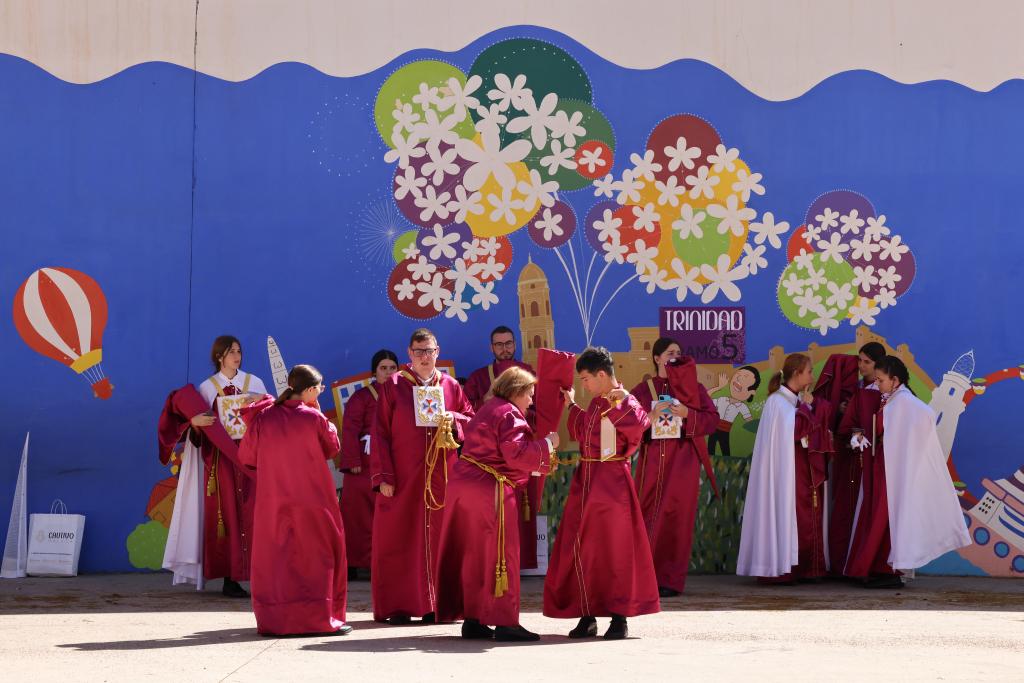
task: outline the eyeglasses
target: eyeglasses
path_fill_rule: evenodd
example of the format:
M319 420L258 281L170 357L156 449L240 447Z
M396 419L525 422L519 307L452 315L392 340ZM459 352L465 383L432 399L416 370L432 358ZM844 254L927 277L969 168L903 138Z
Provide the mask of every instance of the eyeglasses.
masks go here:
M413 355L418 358L429 357L433 357L438 353L439 349L435 347L433 348L414 348L410 350Z
M492 342L492 346L496 348L514 349L517 343L513 340L502 342Z

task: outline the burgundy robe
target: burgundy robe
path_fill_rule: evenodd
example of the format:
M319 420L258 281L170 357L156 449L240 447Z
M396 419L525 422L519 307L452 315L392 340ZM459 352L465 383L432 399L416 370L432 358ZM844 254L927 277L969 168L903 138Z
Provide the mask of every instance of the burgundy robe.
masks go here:
M859 386L849 399L836 429L836 452L832 467L832 510L829 529L829 540L831 564L831 573L843 576L854 529L855 517L863 475L864 454L850 447L850 439L855 429L865 432L870 440L871 430L871 416L880 409L881 394L874 384L869 387Z
M365 449L366 443L363 438L370 435L377 407L377 387L372 385L356 391L345 404L343 413L339 469L345 473L340 500L340 508L345 530L348 566L370 568L371 560L373 517L376 496L371 482L370 459ZM355 467L362 468L358 474L350 470Z
M705 437L716 430L719 419L718 412L706 389L699 384L699 408L690 407L682 426L683 434L679 439L652 439L649 431L645 433L638 458L635 481L653 556L658 586L683 592L688 574L700 484L701 447L707 455ZM681 400L671 389L668 378L655 377L650 380L656 391L652 397L648 382L641 382L631 391L642 407L648 410L660 395L670 395Z
M207 492L204 498L204 523L203 574L206 579L229 578L239 582L249 580L255 485L255 474L243 468L238 459L238 442L233 441L218 420L209 427L192 431L194 442L200 449L204 459L204 480ZM182 437L189 428L191 418L212 409L191 383L172 393L168 398L158 425L162 461L166 462L171 449ZM228 395L235 394L234 387L229 385L224 392Z
M335 426L317 409L294 399L277 406L269 395L266 399L242 412L248 424L239 451L239 459L245 466L259 471L261 483L256 492L251 591L258 632L265 635L276 635L332 632L344 625L346 608L347 570L344 532L335 492L333 477L327 464L338 452L339 442Z
M433 510L426 503L426 454L437 429L416 426L413 404L413 385L406 375L416 378L409 365L405 367L379 386L379 397L371 441L371 483L376 491L384 482L395 487L394 497L377 496L374 516L371 567L371 592L375 619L383 620L393 616L420 617L436 611L435 581L433 574L443 510ZM457 380L437 370L434 380L442 386L446 410L454 415L453 436L461 442L464 424L473 416L473 410ZM436 464L430 484L434 496L440 503L445 497L446 471L458 460L455 449L446 452L443 459Z
M441 623L465 618L477 619L481 624L512 627L519 624L520 594L519 567L519 529L514 522L519 516L519 497L516 491L530 480L532 472L547 472L549 465L549 448L546 439L535 440L525 417L516 406L503 398L490 398L466 426L461 458L453 467L449 475L445 512L439 540L437 578L437 616ZM495 596L496 568L500 568L502 554L507 574L507 590L502 596ZM509 481L498 484L497 478L466 458L490 467ZM500 485L504 524L500 524L495 502ZM504 544L499 543L499 533L503 528Z
M650 424L647 413L633 396L629 396L616 408L604 397L595 397L585 411L577 405L571 405L568 420L569 436L580 443L581 459L573 477L561 522L556 537L544 589L543 615L557 618L621 615L625 617L659 612L660 608L657 580L643 517L630 472L630 460ZM600 422L603 413L615 427L615 460L601 462Z
M521 569L532 569L537 567L537 524L536 517L539 512L543 494L544 477L535 477L516 490L520 498L520 513L518 519L520 544ZM484 397L490 390L494 380L509 367L517 366L534 374L533 368L528 364L515 359L504 361L496 361L473 372L467 380L464 388L466 397L472 405L474 410L478 410L484 403ZM531 426L536 422L532 406L525 417Z
M882 396L880 391L864 390L858 396L863 396L859 402L856 415L850 419L850 426L844 421L844 427L850 431L844 435L848 442L854 428L860 429L872 444L862 452L863 464L859 503L857 509L855 526L844 571L845 575L856 578L866 578L879 575L892 575L896 573L888 563L891 546L883 438L884 433Z

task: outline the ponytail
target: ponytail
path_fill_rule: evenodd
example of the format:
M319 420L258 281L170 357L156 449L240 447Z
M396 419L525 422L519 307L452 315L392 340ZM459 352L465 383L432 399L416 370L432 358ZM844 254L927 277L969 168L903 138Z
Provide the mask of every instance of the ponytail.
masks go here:
M801 371L811 363L810 357L804 354L799 353L795 353L787 356L784 362L783 367L779 372L773 374L768 385L768 395L775 393L780 389L783 383L787 382L797 373Z
M876 372L880 371L893 378L899 380L900 386L906 387L910 392L916 396L909 385L910 378L908 368L899 357L888 355L876 363Z
M289 400L297 398L307 389L321 384L323 378L321 373L314 366L301 364L293 367L288 374L288 386L284 392L277 398L274 405L280 405Z

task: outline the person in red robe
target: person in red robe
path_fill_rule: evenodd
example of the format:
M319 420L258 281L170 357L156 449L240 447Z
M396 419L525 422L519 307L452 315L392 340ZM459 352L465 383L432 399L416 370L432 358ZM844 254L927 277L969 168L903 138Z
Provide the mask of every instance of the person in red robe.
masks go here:
M355 580L357 568L369 568L371 563L373 513L376 499L370 475L369 458L372 423L376 412L379 386L398 370L398 358L391 350L383 349L375 353L371 361L371 371L375 377L371 384L356 391L344 405L342 422L341 449L338 459L338 468L345 474L340 499L341 514L345 527L349 580Z
M317 399L324 389L321 374L310 365L296 365L288 374L288 387L276 401L269 396L242 411L248 426L239 450L239 461L261 475L256 495L251 575L252 603L260 635L334 634L345 635L353 629L345 623L347 580L344 531L328 461L336 456L340 445L335 426L321 412Z
M536 377L522 368L512 367L502 373L491 388L492 397L483 404L465 428L465 438L460 459L451 470L439 543L437 577L438 621L446 622L464 619L461 637L517 641L537 641L540 637L519 625L520 592L518 527L514 522L519 512L519 499L515 492L533 477L548 471L552 453L559 443L557 432L537 440L526 420L526 412L533 399Z
M661 338L651 347L656 375L638 384L631 392L652 419L652 428L645 435L638 455L635 482L653 556L660 597L678 596L684 591L690 560L700 484L700 468L704 464L710 480L713 480L705 437L717 430L719 419L717 408L706 390L696 379L696 365L692 357L682 356L680 346L671 338ZM654 438L654 420L673 417L682 421L679 436L674 438ZM680 375L689 386L682 391L673 389L669 372Z
M862 454L849 446L853 426L861 423L866 415L872 415L878 407L879 394L874 376L875 364L886 355L884 346L877 342L868 342L860 348L855 360L844 357L842 368L837 365L828 382L823 384L826 374L824 368L814 394L828 399L838 409L829 423L837 439L830 470L829 486L832 499L828 530L830 574L842 577L853 530L853 525L862 476ZM850 369L854 362L857 369ZM827 370L832 357L826 363Z
M519 367L533 374L534 370L530 365L515 358L517 348L514 332L509 327L502 325L491 331L490 343L494 361L486 366L473 371L467 379L464 386L465 393L474 410L478 410L492 395L491 389L497 377L509 367ZM526 569L537 568L537 515L539 511L543 493L544 477L534 477L516 491L520 498L520 513L518 519L519 528L521 568ZM532 406L525 418L533 426L535 415Z
M792 354L786 357L782 370L771 378L756 437L745 501L736 574L757 577L761 583L790 584L797 580L805 581L818 580L826 573L824 532L825 516L825 484L827 477L827 454L832 451L831 434L828 428L829 405L826 400L814 397L809 388L814 379L811 358L803 354Z
M576 627L568 634L571 639L597 636L596 616L612 617L605 639L622 639L628 636L627 617L659 612L660 606L655 570L642 513L631 476L630 461L650 423L646 410L615 380L613 356L603 347L584 349L577 359L576 370L583 386L593 397L586 411L575 403L574 389L564 392L569 400L568 435L580 445L580 462L573 476L545 580L543 602L543 615L556 618L580 618Z
M371 592L375 619L395 625L408 625L414 616L430 624L436 617L436 583L433 574L444 507L447 473L457 458L457 450L445 441L446 429L433 426L417 426L417 415L423 424L428 417L436 425L441 411L435 400L438 388L443 396L443 408L453 438L462 441L464 426L474 413L457 380L436 369L439 348L435 335L425 327L413 332L408 351L411 362L380 385L376 417L371 434L371 483L379 495L375 506L371 566ZM420 391L418 387L433 387L432 392Z

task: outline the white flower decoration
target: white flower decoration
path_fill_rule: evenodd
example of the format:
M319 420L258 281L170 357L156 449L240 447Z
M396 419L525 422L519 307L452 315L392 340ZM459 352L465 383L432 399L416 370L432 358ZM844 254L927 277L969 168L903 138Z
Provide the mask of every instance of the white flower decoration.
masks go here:
M819 239L824 229L812 223L808 223L805 227L805 229L803 237L807 244L812 245Z
M800 278L798 274L794 272L790 272L788 277L782 281L782 285L786 290L786 294L791 297L792 297L802 292L807 285L806 281Z
M558 110L554 115L550 123L550 129L553 137L561 138L564 143L567 147L575 147L578 138L581 138L586 135L586 129L580 124L583 118L583 113L577 110L570 115L563 110Z
M815 254L804 249L801 249L799 254L793 258L793 262L797 264L797 270L811 271L813 268L814 256Z
M499 108L498 104L492 104L488 107L480 106L476 109L478 120L474 127L477 132L482 133L486 130L492 129L496 130L500 133L501 126L507 123L507 117Z
M675 146L666 146L663 150L664 153L670 160L667 167L670 172L676 172L681 166L688 170L694 169L694 159L700 158L701 150L697 147L688 147L686 138L681 136L677 140Z
M459 121L465 120L467 109L476 110L480 105L479 99L472 94L482 85L482 78L478 75L471 75L463 86L455 77L448 78L446 90L448 94L439 101L438 106L440 110L445 111L452 108Z
M895 289L897 285L903 278L897 271L896 266L889 266L885 268L879 268L878 272L878 285L883 288Z
M529 130L533 146L539 151L546 147L548 139L548 131L554 123L553 113L557 107L559 97L554 93L550 93L544 97L539 106L535 102L532 97L522 99L520 103L524 115L510 120L506 129L510 133L519 133Z
M417 125L415 134L421 140L427 140L427 146L438 146L441 142L452 145L461 139L453 127L460 121L455 113L440 119L436 111L428 108L424 113L424 121Z
M428 255L431 260L436 260L442 257L448 259L454 258L458 253L454 245L458 243L459 239L459 234L454 231L448 234L444 234L443 227L439 224L435 224L431 235L422 238L422 243L425 248L429 248Z
M725 295L728 300L735 302L741 299L741 291L734 283L747 277L749 272L743 264L731 269L729 255L724 253L719 255L716 265L713 269L709 264L701 264L701 274L710 281L704 288L701 299L706 305L716 298L719 292Z
M678 302L683 302L689 292L696 295L702 293L703 287L697 280L700 276L700 268L696 267L689 268L678 258L674 258L671 263L672 269L677 277L667 281L667 287L676 289L676 297Z
M426 256L420 255L417 261L408 265L408 270L414 280L429 280L432 275L436 272L437 268L435 265L429 262Z
M472 267L472 271L482 279L486 279L497 280L502 278L506 266L491 255L486 262L475 263Z
M575 151L573 148L567 147L563 149L560 141L554 138L551 143L550 154L541 158L540 162L548 171L549 175L555 175L561 167L572 170L577 168L577 163L574 159Z
M731 172L735 170L735 162L739 157L739 150L735 148L727 149L724 145L718 144L714 153L708 155L707 159L708 163L713 164L712 170L716 173L721 173L724 169Z
M856 209L852 209L849 214L845 215L840 218L841 228L841 234L851 233L856 235L860 235L860 229L864 226L865 222L863 219L859 218L859 211Z
M408 139L400 133L393 133L392 138L392 144L393 148L387 151L384 156L384 161L389 164L397 161L400 168L405 169L409 166L411 159L424 157L426 150L422 147L417 146L418 139L414 135L410 135Z
M634 178L632 169L628 169L623 172L621 180L613 183L613 189L619 193L616 200L619 204L625 204L628 202L639 202L640 198L639 192L644 186L644 181Z
M850 245L842 243L842 235L837 232L833 232L830 237L830 240L818 240L817 245L821 261L824 262L833 261L836 263L842 263L844 259L843 255L850 250Z
M489 282L480 284L474 288L474 293L471 299L472 304L481 306L482 310L487 311L493 305L498 303L498 297L494 294L495 280Z
M872 240L866 231L862 240L856 239L851 240L851 259L860 260L871 261L876 253L880 250L880 245Z
M808 286L815 289L825 284L827 281L824 268L817 269L812 266L807 269L807 276L806 281Z
M583 149L581 152L581 157L579 161L579 165L586 168L588 174L594 174L599 166L602 168L607 167L608 163L603 157L604 147L597 147L590 149ZM611 176L607 175L605 181L610 183ZM611 197L611 191L609 186L607 196ZM599 181L595 179L594 183L595 187Z
M661 219L660 214L656 211L653 203L647 203L644 207L632 206L632 211L635 218L633 227L638 230L643 230L649 233L653 232L658 228L657 224Z
M597 233L598 239L601 243L612 239L617 242L620 240L620 230L623 224L622 220L614 216L613 212L609 209L605 209L601 218L594 221L593 226Z
M503 219L509 225L515 225L516 221L515 210L524 208L522 199L513 199L511 189L504 188L500 197L494 194L487 194L487 202L494 208L488 217L492 221L497 221Z
M685 240L691 236L698 239L703 238L703 231L700 224L706 217L706 212L698 210L696 213L690 204L682 204L680 211L680 218L676 220L672 223L672 228L679 232L680 238Z
M879 307L875 306L872 300L862 298L849 310L850 324L855 326L861 324L870 325L874 325L876 321L875 317L880 311Z
M426 186L427 182L426 178L418 176L415 169L411 166L406 166L403 175L396 175L395 180L396 187L394 193L396 199L401 200L410 195L416 198L422 196L422 188Z
M426 110L437 105L440 101L437 87L432 87L425 83L420 83L418 93L412 97L412 102L419 105L421 109Z
M837 282L827 281L827 288L830 294L824 302L829 306L835 306L839 308L845 308L847 304L853 300L856 296L850 283L845 283L840 286Z
M902 243L902 239L899 235L895 235L888 240L882 240L880 243L880 257L885 260L890 260L897 263L902 260L902 255L909 252L909 247Z
M518 109L522 108L521 104L525 99L532 98L532 91L525 87L527 80L526 75L520 74L515 76L514 83L505 73L499 73L494 76L495 88L489 91L487 95L490 100L495 101L500 111L507 111L510 105Z
M559 225L562 221L563 215L559 213L554 213L546 207L543 211L542 219L535 224L536 228L543 232L543 239L549 242L555 237L563 235L564 231Z
M411 300L415 295L416 289L416 285L406 277L399 283L393 286L393 290L396 292L398 301Z
M816 327L822 336L826 336L830 329L837 329L841 323L835 318L838 312L835 308L824 309L818 310L818 317L814 318L811 322L812 327Z
M837 220L841 214L826 207L823 212L815 217L819 227L822 230L826 230L838 226Z
M414 205L421 208L420 217L422 221L431 221L435 215L439 220L446 220L450 214L447 203L450 198L450 193L444 192L438 195L433 185L428 185L421 196L414 198Z
M817 313L824 310L822 306L822 297L814 293L814 288L809 287L800 294L793 298L793 303L798 306L798 316L803 317L809 313Z
M759 270L767 267L768 263L764 256L767 248L763 245L753 247L748 243L743 245L743 255L740 263L747 268L750 275L756 275Z
M471 271L465 260L460 258L455 261L452 267L447 270L444 274L447 280L453 280L454 290L456 295L460 295L467 286L476 287L480 282Z
M416 259L420 255L420 251L415 242L412 242L401 250L404 259Z
M751 194L764 195L766 189L759 183L763 176L759 173L754 173L750 174L746 170L741 168L737 172L737 180L732 184L731 188L733 192L739 195L741 199L745 202L749 201Z
M714 199L714 187L720 183L720 177L709 175L709 167L703 166L698 169L696 175L687 175L685 179L686 183L691 186L690 197L695 199L703 195L707 199Z
M500 137L497 129L488 129L481 133L482 148L473 141L461 138L454 144L459 156L473 164L466 171L463 182L467 190L478 191L492 174L502 188L511 188L516 186L515 174L508 165L522 160L531 152L531 144L525 140L515 140L503 149L500 145Z
M462 322L467 322L468 317L466 312L470 309L470 303L462 300L460 296L444 300L445 312L445 318L456 318Z
M494 237L486 238L480 241L480 250L482 256L496 257L498 252L500 249L500 243L498 239Z
M413 111L412 105L408 103L403 104L400 100L396 100L396 108L392 113L394 121L393 133L410 132L414 132L416 123L420 121L420 114Z
M612 198L614 194L617 190L615 181L613 175L609 173L603 178L594 180L593 185L595 189L594 194L595 197L601 197Z
M454 221L461 223L465 222L469 214L480 215L484 214L484 208L481 202L482 197L480 192L475 192L469 193L462 184L457 184L454 189L455 198L447 205L448 211L454 215Z
M867 226L864 232L865 239L870 238L877 241L882 237L890 235L892 231L885 224L886 216L883 214L875 218L867 217Z
M528 181L519 181L517 188L519 193L523 195L523 209L532 212L537 203L545 207L553 207L559 185L557 181L544 182L539 172L534 169L530 169Z
M749 223L749 231L754 234L754 242L759 245L767 241L770 246L775 249L781 248L782 244L780 236L786 233L790 227L787 221L783 221L776 223L772 212L766 212L762 214L760 221L753 221Z
M645 267L642 272L639 272L639 283L646 285L646 290L648 294L652 294L659 288L663 289L667 288L666 280L667 276L667 272L656 267Z
M434 273L431 280L423 282L417 283L417 289L421 294L417 301L417 305L425 308L432 307L435 311L440 312L443 307L445 302L451 298L451 292L444 287L444 278L442 273Z
M858 287L861 291L866 292L876 285L879 280L875 273L875 266L868 265L864 267L854 266L854 277L853 284Z
M756 212L748 207L740 208L737 195L729 195L724 206L717 204L711 204L707 207L707 211L710 216L720 219L717 230L720 235L730 232L737 237L742 237L746 228L745 223L753 220L756 216Z
M892 306L895 306L897 302L895 291L887 288L882 288L879 293L875 298L875 303L883 310Z
M605 252L605 260L610 263L614 262L618 264L624 264L626 256L628 252L628 248L620 243L619 239L616 235L614 238L607 241L602 242L602 247Z
M630 160L633 165L633 173L635 178L643 178L648 181L654 181L655 177L655 173L662 169L662 165L654 161L655 153L653 150L646 150L642 156L636 153L631 153Z
M431 177L431 182L436 186L440 185L443 181L446 175L458 175L460 168L455 161L457 154L455 148L451 148L442 154L439 147L432 147L428 152L428 160L423 165L421 172L424 177Z
M656 267L654 259L656 258L658 253L656 244L650 247L648 247L643 239L638 239L634 246L634 252L627 256L626 261L635 265L637 273L641 273L645 269L655 269Z
M665 182L659 181L655 181L655 188L659 191L658 205L670 205L674 207L680 204L680 197L685 196L688 190L685 186L678 185L678 181L676 175L670 175Z

